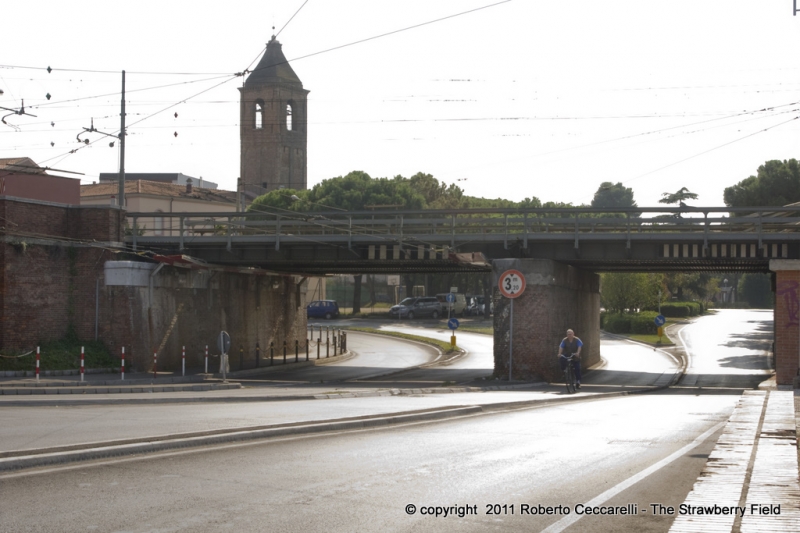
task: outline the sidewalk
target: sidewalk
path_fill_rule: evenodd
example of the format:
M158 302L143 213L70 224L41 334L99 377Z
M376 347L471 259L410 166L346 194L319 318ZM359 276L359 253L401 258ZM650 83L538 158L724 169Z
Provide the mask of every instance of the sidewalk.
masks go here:
M708 459L706 466L685 501L680 507L670 532L678 533L704 531L800 531L800 484L798 476L797 417L796 405L800 397L792 391L745 391Z

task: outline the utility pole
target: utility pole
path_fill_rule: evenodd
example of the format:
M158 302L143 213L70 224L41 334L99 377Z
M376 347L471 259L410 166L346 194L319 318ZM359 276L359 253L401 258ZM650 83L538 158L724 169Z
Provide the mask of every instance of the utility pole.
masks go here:
M121 105L121 124L119 136L120 144L120 159L119 182L119 192L118 190L119 206L122 209L125 205L125 135L126 137L125 122L126 113L125 110L125 72L123 69L122 74Z
M125 72L123 69L122 74L121 105L121 124L119 133L117 135L106 133L96 129L93 124L93 118L89 128L82 127L84 131L76 135L77 141L88 145L90 141L87 139L81 139L79 136L85 133L96 133L118 139L120 143L120 154L119 173L118 180L119 184L118 191L118 204L121 209L125 207L125 140L126 134L125 89ZM113 147L115 143L111 142L108 146Z

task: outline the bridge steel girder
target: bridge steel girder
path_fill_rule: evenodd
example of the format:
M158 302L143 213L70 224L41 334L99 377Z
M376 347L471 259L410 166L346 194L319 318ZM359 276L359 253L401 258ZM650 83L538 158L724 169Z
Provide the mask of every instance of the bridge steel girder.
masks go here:
M724 271L767 272L769 259L800 259L800 208L644 208L618 209L611 215L589 208L463 210L297 213L129 213L134 226L155 215L171 219L165 236L135 232L125 239L135 250L150 249L165 253L189 255L215 264L258 267L278 271L309 274L486 271L489 266L453 261L453 253L481 252L488 258L527 258L552 260L594 271ZM658 218L640 218L644 214L664 214Z

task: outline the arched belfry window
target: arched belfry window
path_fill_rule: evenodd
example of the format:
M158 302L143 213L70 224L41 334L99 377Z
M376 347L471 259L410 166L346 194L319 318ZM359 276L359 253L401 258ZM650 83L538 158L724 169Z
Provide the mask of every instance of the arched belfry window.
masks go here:
M292 106L291 102L286 104L286 125L287 131L292 131L293 127L292 120Z
M255 129L263 129L263 120L264 110L263 101L259 100L255 102Z

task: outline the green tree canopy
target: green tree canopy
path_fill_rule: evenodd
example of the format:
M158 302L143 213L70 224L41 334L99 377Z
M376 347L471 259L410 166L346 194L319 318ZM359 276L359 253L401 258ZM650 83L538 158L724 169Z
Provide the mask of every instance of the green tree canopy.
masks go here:
M687 187L683 187L674 193L668 193L666 192L662 193L662 197L659 201L659 203L670 204L682 204L686 200L694 200L698 198L698 195L689 191Z
M603 182L595 193L590 207L597 208L603 208L638 207L634 199L633 189L626 187L620 182L614 184L611 182Z
M745 273L739 282L737 290L739 298L746 301L750 306L758 308L769 308L773 307L773 296L770 277L768 274L758 273Z
M635 273L602 273L601 278L601 305L607 310L613 312L621 312L632 311L649 307L655 307L658 303L658 292L661 287L661 274Z
M364 171L353 171L346 175L325 180L308 190L281 189L272 191L259 197L254 201L249 210L273 211L279 209L296 211L359 210L373 208L422 209L512 208L536 208L543 206L537 197L526 198L519 202L503 199L490 199L467 196L461 188L454 184L447 185L429 174L420 172L408 179L400 175L390 178L372 178ZM549 207L571 207L571 204L550 204Z
M800 202L800 166L795 158L787 161L773 160L768 161L759 167L755 176L751 176L730 187L724 188L724 203L730 207L767 206L783 206L791 203Z

